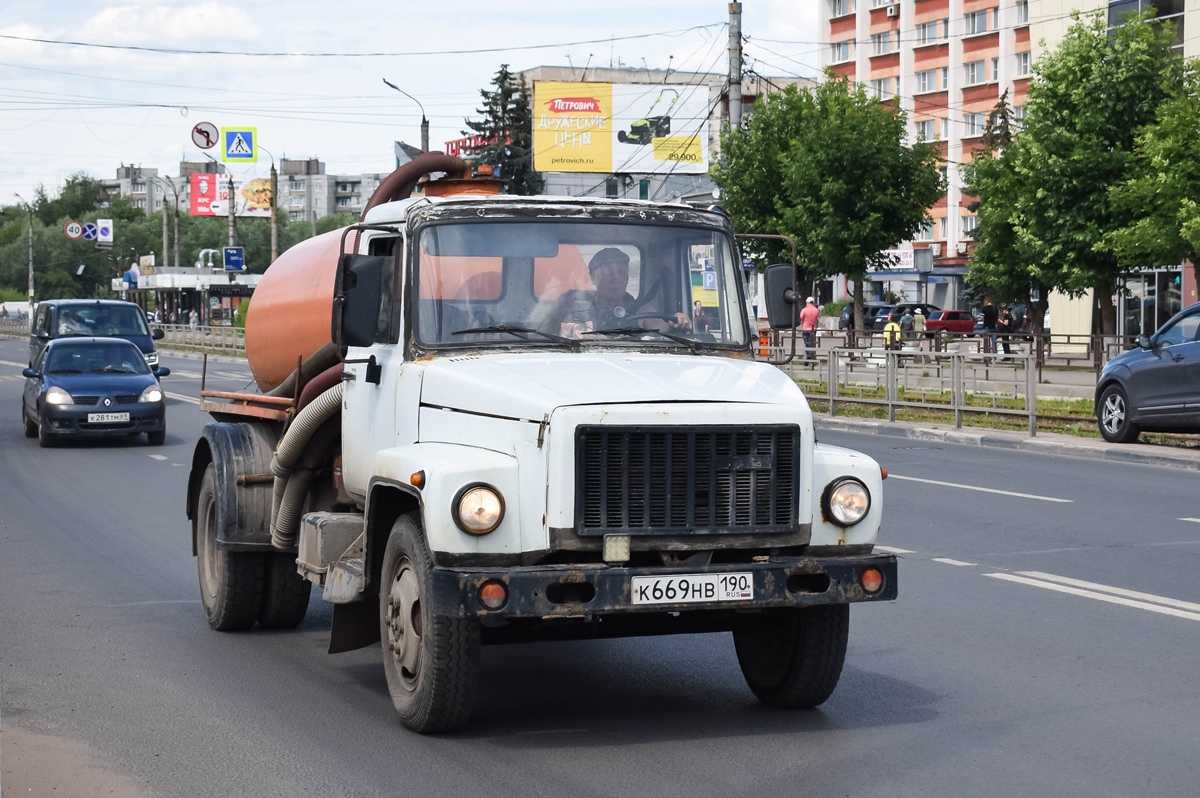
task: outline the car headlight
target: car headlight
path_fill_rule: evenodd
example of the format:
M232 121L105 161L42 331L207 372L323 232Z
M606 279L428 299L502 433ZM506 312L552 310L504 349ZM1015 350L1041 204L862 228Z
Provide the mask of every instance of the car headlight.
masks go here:
M144 355L144 356L149 366L156 366L159 361L159 357L157 352L152 352Z
M45 398L46 403L53 405L69 405L74 404L72 396L65 390L57 386L52 386L47 390Z
M496 529L503 519L505 508L503 500L498 491L488 485L477 484L466 486L458 493L453 502L452 511L456 523L462 531L472 535L484 535Z
M151 385L144 389L140 395L138 401L141 402L149 402L149 403L162 401L163 397L161 389L156 385Z
M823 509L828 520L843 526L851 526L861 521L869 513L871 501L870 493L864 484L854 478L844 478L828 484L823 497Z

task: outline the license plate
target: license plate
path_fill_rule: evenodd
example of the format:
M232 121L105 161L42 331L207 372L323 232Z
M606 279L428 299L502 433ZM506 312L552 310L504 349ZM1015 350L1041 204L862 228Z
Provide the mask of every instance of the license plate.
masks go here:
M117 423L130 421L130 414L126 412L124 413L89 413L87 417L88 423Z
M753 573L740 573L700 574L681 574L659 577L633 577L631 584L632 604L668 604L737 601L753 600Z

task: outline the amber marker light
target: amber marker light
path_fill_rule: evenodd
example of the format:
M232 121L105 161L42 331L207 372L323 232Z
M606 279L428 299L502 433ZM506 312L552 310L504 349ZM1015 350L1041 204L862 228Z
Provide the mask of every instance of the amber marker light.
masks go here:
M410 484L419 489L423 489L425 482L425 474L423 470L422 471L414 472L410 477Z
M503 582L495 580L489 580L481 585L478 592L478 598L480 603L485 609L492 610L497 610L502 608L506 604L507 598L507 589Z
M881 471L882 479L886 480L888 477L888 472L886 468L881 468Z
M883 585L883 575L877 568L866 568L863 572L860 578L860 582L865 592L873 594L879 592Z

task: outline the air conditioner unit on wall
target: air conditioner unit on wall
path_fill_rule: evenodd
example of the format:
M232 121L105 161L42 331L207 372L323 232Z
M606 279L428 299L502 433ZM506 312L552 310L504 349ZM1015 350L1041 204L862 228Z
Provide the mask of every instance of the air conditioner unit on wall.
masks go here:
M893 17L899 17L900 8L898 4L894 4L887 7L886 16L890 18Z
M956 251L958 255L962 256L967 254L968 250L968 244L964 242L959 242L956 247Z
M936 258L941 256L941 243L934 243L929 246L932 256Z

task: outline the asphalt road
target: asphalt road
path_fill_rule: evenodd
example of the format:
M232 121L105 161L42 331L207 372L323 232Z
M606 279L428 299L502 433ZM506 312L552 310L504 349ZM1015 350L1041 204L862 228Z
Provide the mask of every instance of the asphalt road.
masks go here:
M827 432L821 440L866 451L887 466L885 545L902 550L899 601L853 609L849 653L839 689L818 711L777 711L758 704L743 683L728 634L485 648L482 689L471 728L455 735L421 738L400 726L390 705L377 649L326 655L330 608L315 598L299 631L220 634L206 628L183 508L188 462L204 418L193 403L169 398L166 447L131 441L80 443L44 451L21 434L18 411L25 346L0 340L0 733L5 794L108 794L175 796L761 796L1094 796L1194 795L1200 771L1200 690L1195 674L1200 645L1200 521L1200 492L1190 472ZM199 396L199 361L166 354L168 398ZM210 363L210 385L235 390L249 378L241 364Z

